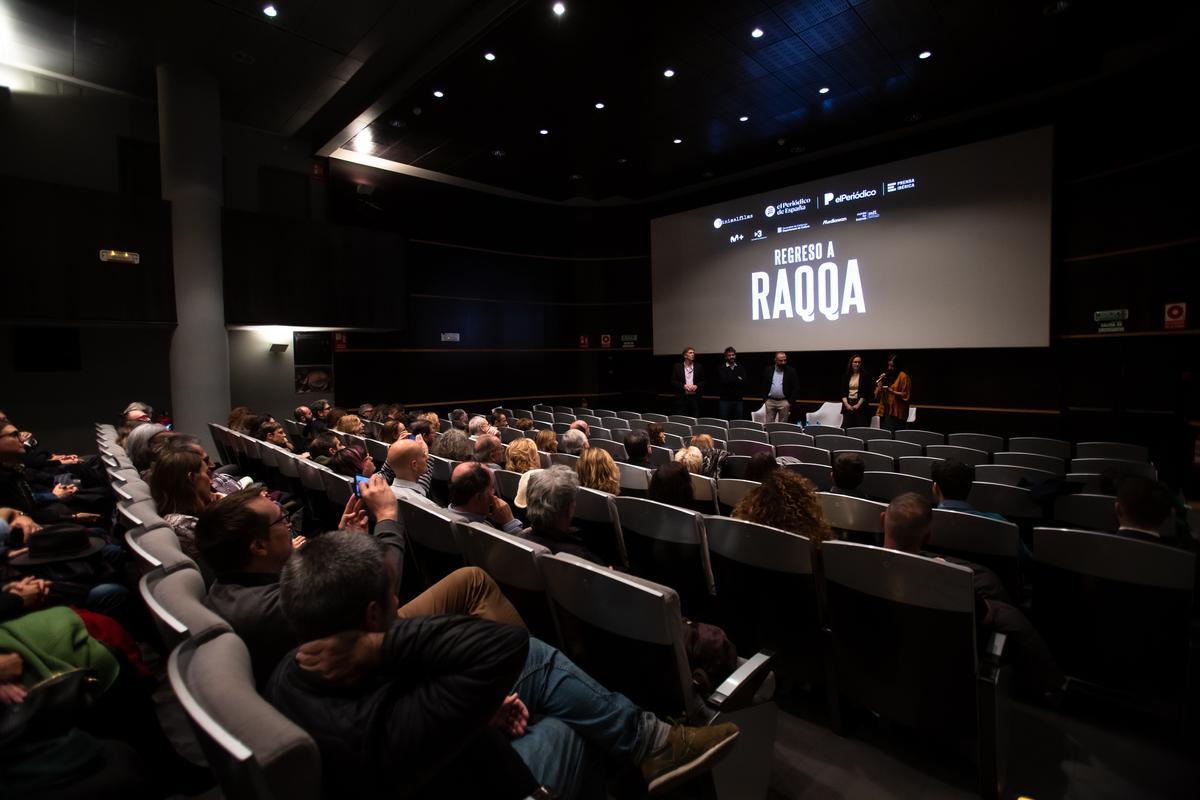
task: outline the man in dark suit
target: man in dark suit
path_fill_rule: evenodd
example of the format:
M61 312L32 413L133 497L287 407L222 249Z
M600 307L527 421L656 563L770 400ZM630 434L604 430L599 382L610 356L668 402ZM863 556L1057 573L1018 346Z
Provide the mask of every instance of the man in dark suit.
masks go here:
M764 370L762 382L766 422L786 422L790 420L790 413L799 382L798 375L794 368L787 366L787 354L781 351L776 353L773 367L769 366Z
M686 347L683 352L683 361L674 365L672 373L671 383L676 396L677 413L694 417L699 417L699 399L704 383L704 374L703 369L695 360L695 350L691 347Z
M718 370L718 382L720 387L719 416L727 420L743 419L743 397L748 389L748 384L745 368L738 364L736 350L731 346L724 349L725 362Z

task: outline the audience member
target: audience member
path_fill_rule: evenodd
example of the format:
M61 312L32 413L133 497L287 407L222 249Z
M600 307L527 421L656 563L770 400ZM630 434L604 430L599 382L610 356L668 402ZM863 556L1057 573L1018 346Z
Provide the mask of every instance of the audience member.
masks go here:
M358 407L355 413L362 420L366 420L371 419L375 411L375 406L370 403L364 403Z
M330 403L326 400L322 399L315 401L312 405L312 417L309 419L304 431L305 438L310 439L329 430L331 424L328 420L332 410Z
M1012 605L1003 586L994 573L982 566L962 560L928 554L923 551L929 540L933 514L931 504L917 493L906 493L895 497L881 515L884 528L884 547L906 553L934 558L967 567L971 570L976 598L976 623L981 632L994 632L1006 634L1005 654L1011 657L1017 682L1036 697L1054 702L1061 696L1064 678L1047 646L1021 611Z
M386 463L394 477L391 483L392 490L398 500L403 499L428 502L429 486L431 476L429 472L429 451L423 439L419 437L413 439L399 439L389 447Z
M1118 534L1133 538L1181 547L1185 549L1196 549L1194 541L1189 537L1177 536L1174 531L1164 531L1165 524L1172 513L1172 501L1168 490L1161 482L1140 476L1128 475L1119 482L1115 510L1118 522Z
M194 559L199 555L195 542L195 528L198 515L220 496L212 491L208 460L192 449L169 449L160 456L151 474L149 484L152 497L159 515L174 531L185 554Z
M604 566L610 565L590 549L572 526L578 488L586 483L565 465L555 465L531 475L526 488L526 504L529 527L521 532L522 536L543 546L555 553L565 552ZM601 453L608 454L601 450L593 449L588 454Z
M434 455L454 461L471 461L473 457L473 444L464 432L457 429L452 429L437 437L432 450Z
M533 420L528 418L518 417L511 421L511 426L517 429L517 430L526 431L533 429Z
M419 418L411 423L409 430L410 432L408 438L422 438L428 447L432 447L435 440L435 430L428 419Z
M536 444L539 451L550 453L552 454L558 452L558 440L556 432L549 430L540 430L536 437Z
M861 485L864 479L865 467L863 460L859 455L852 453L840 453L834 457L831 473L833 484L832 493L865 498Z
M590 439L590 430L587 421L577 419L569 424L569 430L578 430L582 432L584 436Z
M149 469L154 459L154 440L168 433L167 429L162 425L151 423L146 423L132 430L127 438L125 449L136 470L141 474Z
M122 414L122 422L138 421L143 422L149 422L153 421L153 409L150 405L138 401L134 401L127 405Z
M683 464L691 474L700 474L702 469L703 461L701 452L697 447L689 446L680 449L676 451L673 457L673 461Z
M733 517L802 535L819 544L834 537L833 531L824 516L816 489L809 480L798 474L786 469L777 469L767 475L761 485L750 491L737 503L732 512Z
M466 432L468 429L468 416L466 411L460 408L456 408L451 411L448 417L451 423L452 429Z
M623 442L627 456L627 463L637 466L650 467L649 437L644 430L631 430L624 435Z
M314 462L323 466L329 466L334 455L345 447L340 439L331 433L325 432L318 435L311 440L307 451Z
M476 440L474 445L473 460L486 466L490 469L504 469L505 459L505 449L499 438L492 434L480 434Z
M394 420L390 420L382 424L379 436L379 440L389 445L407 434L404 423Z
M290 452L294 451L294 447L282 424L278 422L267 422L260 426L259 430L262 440L286 450Z
M296 407L293 411L293 417L302 430L309 424L314 417L311 408L305 405L301 405Z
M339 407L332 407L329 411L326 421L331 430L337 430L337 425L339 421L349 413L346 409Z
M14 508L31 517L42 525L72 520L86 524L93 524L100 519L95 513L74 511L64 503L77 489L72 485L55 483L53 487L40 492L28 482L25 465L20 461L25 449L20 439L20 432L11 421L0 424L0 507Z
M506 456L507 469L519 473L524 473L541 467L540 459L535 441L528 438L523 438L512 441L508 446Z
M639 764L651 793L658 793L708 767L731 747L739 732L733 724L694 728L670 727L594 681L563 654L515 627L456 617L395 619L394 579L379 557L377 545L362 537L337 532L320 538L288 560L280 579L283 613L300 638L311 641L282 663L272 676L265 694L278 709L317 739L326 789L329 796L411 795L427 787L441 797L519 795L528 788L497 785L497 774L482 776L455 756L465 743L476 742L490 719L501 726L538 783L562 797L603 796L607 762ZM321 663L340 663L331 651L362 653L362 668L345 673Z
M762 482L770 474L779 469L779 466L774 456L769 453L761 452L754 454L750 459L745 472L745 480Z
M948 458L932 464L931 473L933 484L932 489L937 508L962 512L1004 521L1004 517L998 513L980 511L971 506L967 501L975 475L974 467L952 458Z
M419 419L423 419L429 422L432 433L436 435L441 432L441 421L433 411L417 415Z
M616 495L620 493L620 474L619 469L612 457L608 452L599 448L590 448L584 451L576 465L576 470L578 477L578 484L588 488Z
M468 432L469 436L493 435L495 431L484 416L474 416L469 420L468 427Z
M245 418L252 414L252 410L248 406L240 405L232 408L227 419L227 427L230 429L240 433L246 433L244 425Z
M330 459L329 468L337 474L352 478L358 476L369 477L375 473L376 467L372 458L362 445L356 444L344 447L336 452L334 456Z
M353 414L346 414L338 419L335 426L337 432L350 434L360 436L366 436L365 426L360 417Z
M666 446L666 434L661 424L656 422L649 422L645 429L651 446Z
M711 478L719 479L723 466L728 455L727 451L717 448L715 439L710 434L701 434L692 437L690 445L700 451L702 462L699 472Z
M491 422L492 426L498 431L509 427L509 422L508 415L502 410L493 411Z
M514 518L508 503L495 494L494 478L490 470L481 464L469 462L458 465L452 473L449 488L449 513L456 518L471 522L485 522L508 533L515 533L522 528L521 520Z
M648 495L649 499L668 504L684 507L689 507L694 501L694 494L689 471L684 464L677 462L672 462L663 465L654 471L650 479Z
M589 448L589 442L586 436L581 430L572 428L566 431L562 436L558 443L558 451L566 454L579 456L585 450Z

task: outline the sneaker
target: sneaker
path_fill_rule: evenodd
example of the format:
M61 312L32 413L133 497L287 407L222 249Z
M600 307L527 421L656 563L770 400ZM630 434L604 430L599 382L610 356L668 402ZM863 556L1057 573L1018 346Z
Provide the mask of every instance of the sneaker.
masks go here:
M663 747L647 756L640 765L643 776L647 782L649 794L655 794L668 790L682 781L708 770L731 749L739 734L739 728L733 723L725 723L712 726L692 727L681 725L673 726Z

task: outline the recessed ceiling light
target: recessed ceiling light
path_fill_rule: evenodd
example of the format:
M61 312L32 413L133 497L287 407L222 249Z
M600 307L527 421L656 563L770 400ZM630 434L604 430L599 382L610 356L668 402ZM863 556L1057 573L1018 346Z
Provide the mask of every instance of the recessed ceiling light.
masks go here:
M571 180L575 180L576 181L581 179L582 175L576 173L569 176Z
M491 52L486 52L483 57L486 60L490 62L497 60L495 54Z
M595 108L599 110L601 110L605 108L605 104L602 102L596 102L595 104Z
M443 98L445 93L440 90L434 90L432 95L436 98Z
M618 164L623 164L627 163L627 158L623 157L620 157L616 160Z
M764 35L764 31L760 28L756 28L752 30L751 34L752 38L760 38Z
M930 58L932 55L931 51L926 50L919 53L918 58L924 60Z
M552 7L552 12L557 16L561 16L565 14L566 8L565 4L561 2L556 2Z
M819 94L823 95L829 93L830 90L829 87L821 87L819 90Z
M664 77L669 78L674 77L675 73L674 69L669 68L663 71Z
M549 134L549 130L547 129L539 129L539 134L544 136Z
M263 7L262 11L267 17L273 18L277 16L278 12L274 5L268 4Z
M674 144L681 144L683 140L680 138L676 138L672 140Z
M749 120L749 116L745 115L739 117L739 122L745 122Z

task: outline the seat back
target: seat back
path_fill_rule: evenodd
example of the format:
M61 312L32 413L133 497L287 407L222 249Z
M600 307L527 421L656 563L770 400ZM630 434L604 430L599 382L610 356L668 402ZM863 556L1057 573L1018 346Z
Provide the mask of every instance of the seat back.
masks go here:
M623 462L617 462L619 473L619 484L621 494L630 497L645 497L649 489L649 483L652 471L646 468L628 464Z
M488 574L520 614L531 634L545 641L556 643L557 637L545 589L545 583L537 561L538 557L549 555L551 551L541 545L514 535L507 534L483 523L468 523L455 519L451 525L467 564L478 567Z
M835 435L840 436L845 435L843 428L820 424L812 424L806 426L802 431L814 437L820 436Z
M821 464L827 466L831 465L831 456L830 451L819 447L803 445L779 445L776 449L776 456L786 456L796 458L805 463Z
M932 479L932 468L934 464L944 459L925 456L901 456L896 459L898 472L927 479Z
M575 415L577 419L583 421L589 425L589 427L602 427L607 428L602 419L602 418L590 414L585 412L585 413Z
M691 507L703 514L719 514L716 480L705 475L692 473L690 477L694 496L694 501Z
M575 514L572 523L591 550L611 564L628 568L628 559L625 548L621 526L613 495L584 487L579 487L576 496Z
M708 599L715 592L702 518L698 512L640 498L619 496L614 498L631 569L635 575L673 587L679 593L685 613L694 618L702 618Z
M685 425L689 427L698 424L697 418L689 416L675 414L677 415L668 415L668 421L674 423Z
M572 660L608 690L621 692L639 706L663 716L690 717L699 712L700 704L691 686L691 673L682 641L681 600L673 588L601 567L566 553L540 557L539 561L564 651Z
M623 435L623 431L632 429L632 422L622 418L615 417L613 418L606 418L604 427L614 433L614 435Z
M177 536L171 528L164 523L144 530L132 530L126 533L126 540L134 551L151 567L158 567L168 573L184 568L199 569L195 561L183 552Z
M624 445L618 442L602 439L597 439L593 438L590 443L590 446L605 450L617 461L624 461L629 458Z
M907 456L922 456L924 449L920 444L890 439L871 439L866 442L867 451L883 454L895 458Z
M597 417L604 418L608 418L620 416L617 412L611 410L605 409L594 409L593 412Z
M521 477L521 474L510 470L493 470L492 473L494 477L497 494L503 499L511 505L516 497Z
M501 430L500 433L501 441L506 444L520 439L525 438L525 432L516 428L509 427Z
M881 515L887 508L887 504L851 496L822 492L818 495L825 518L834 529L845 533L846 537L856 541L872 543L882 543L883 531Z
M752 457L744 455L729 454L723 461L721 479L723 480L727 478L738 479L744 479Z
M1062 476L1066 474L1065 462L1061 459L1054 456L1020 452L997 452L992 455L992 463L998 464L1029 467L1046 471L1058 476Z
M353 493L354 478L338 474L330 470L321 470L321 475L326 495L332 505L336 508L344 507L349 500Z
M426 504L412 502L406 499L398 501L408 543L422 579L427 587L434 584L453 571L464 566L463 557L453 532L451 515Z
M953 445L927 445L925 449L928 457L944 459L955 459L962 463L974 466L989 463L990 455L987 451Z
M648 422L656 422L662 424L669 422L669 419L667 415L652 413L642 413L640 418Z
M171 687L183 707L225 798L320 800L321 794L320 754L313 739L264 700L256 691L249 654L241 639L230 631L205 640L192 638L179 645L169 656L167 670Z
M651 445L649 449L649 462L655 467L671 462L673 458L673 454L670 448L656 445Z
M765 423L749 420L733 420L729 422L729 427L732 432L735 429L742 429L757 430L761 431L765 430Z
M940 445L945 443L945 438L943 434L925 430L913 429L897 430L893 436L897 441L904 441L919 444L924 447L931 445Z
M777 447L784 445L796 445L815 446L815 441L814 437L806 433L799 432L793 425L791 431L773 431L769 433L769 442Z
M868 499L880 502L887 503L900 494L911 492L918 494L933 503L932 480L918 476L896 472L880 471L866 471L864 475L861 489Z
M984 434L972 433L952 433L947 436L947 444L983 451L988 453L992 453L1005 450L1004 441L1002 437Z
M139 591L152 617L164 644L172 648L188 637L200 637L231 630L227 622L203 604L206 593L205 583L199 571L191 568L179 569L169 573L160 568L147 571L139 581Z
M727 438L726 441L736 440L743 441L751 441L763 443L771 443L771 434L764 431L759 431L743 428L731 429L726 433Z
M1148 450L1145 446L1113 442L1082 442L1076 445L1075 458L1080 459L1099 458L1148 462Z
M752 456L758 453L767 453L775 456L775 448L766 442L735 439L727 441L726 448L729 453L736 455ZM742 431L731 431L731 435L737 435Z
M1028 521L1041 520L1045 514L1042 506L1034 502L1029 489L1001 484L988 483L976 480L973 484L967 500L975 509L999 514L1010 520L1024 520Z
M1014 523L963 512L944 509L934 509L930 540L927 549L940 554L959 558L986 566L994 572L1009 590L1010 596L1017 597L1020 589L1019 560L1020 538L1018 526Z
M533 419L535 422L552 423L556 422L554 413L550 411L545 411L535 407L533 411Z
M822 434L814 436L815 446L832 452L838 450L854 450L859 451L864 450L865 446L863 440L847 436L835 434Z
M819 491L829 491L833 486L833 481L831 468L825 465L801 462L796 464L788 464L783 468L801 475L811 481Z
M893 436L892 431L875 427L851 427L846 429L845 434L860 439L867 443L878 440L893 441Z
M699 417L697 423L697 424L722 428L727 431L729 427L729 422L723 419L711 417ZM724 434L720 437L724 439Z
M715 439L724 439L728 436L729 430L725 427L700 424L696 424L692 426L692 432L693 436L706 434L711 436Z
M845 453L857 456L863 463L865 469L871 471L886 472L895 471L895 459L889 455L861 450L848 450L837 450L831 453L831 460L835 460L840 454Z
M1009 437L1007 452L1017 452L1044 455L1054 457L1064 461L1070 459L1072 452L1072 446L1070 442L1062 440L1042 437Z
M620 411L615 414L616 417L625 420L638 420L642 419L642 415L638 412L626 411Z
M1114 534L1040 527L1033 530L1032 546L1035 563L1033 617L1060 667L1069 676L1129 694L1136 702L1163 701L1170 713L1180 714L1182 697L1186 695L1189 665L1189 641L1196 569L1195 554L1171 547Z
M751 491L761 485L759 482L733 478L721 478L717 483L718 497L718 503L721 514L729 515L740 500Z
M570 412L555 411L553 414L553 422L569 425L577 420L574 414Z
M968 568L935 559L846 542L826 542L822 548L828 619L835 672L840 693L887 719L918 729L971 740L976 738L976 638L972 573Z
M1000 483L1013 486L1019 486L1024 482L1030 485L1035 485L1044 481L1054 479L1055 475L1048 471L1012 465L994 464L982 464L975 467L975 478L980 481L994 483Z
M678 436L685 439L691 437L692 433L691 426L687 424L669 421L660 423L665 433L672 435Z
M1116 496L1080 493L1060 496L1055 499L1053 514L1054 520L1065 527L1115 533L1119 526L1115 508Z
M568 467L573 470L577 468L577 464L579 460L579 456L566 453L557 452L550 454L550 460L552 464L563 465Z
M512 418L518 418L533 419L533 413L531 409L514 409L513 413Z
M1079 473L1114 474L1119 478L1129 475L1133 475L1157 480L1157 470L1153 464L1142 461L1112 458L1075 458L1070 461L1070 471Z

